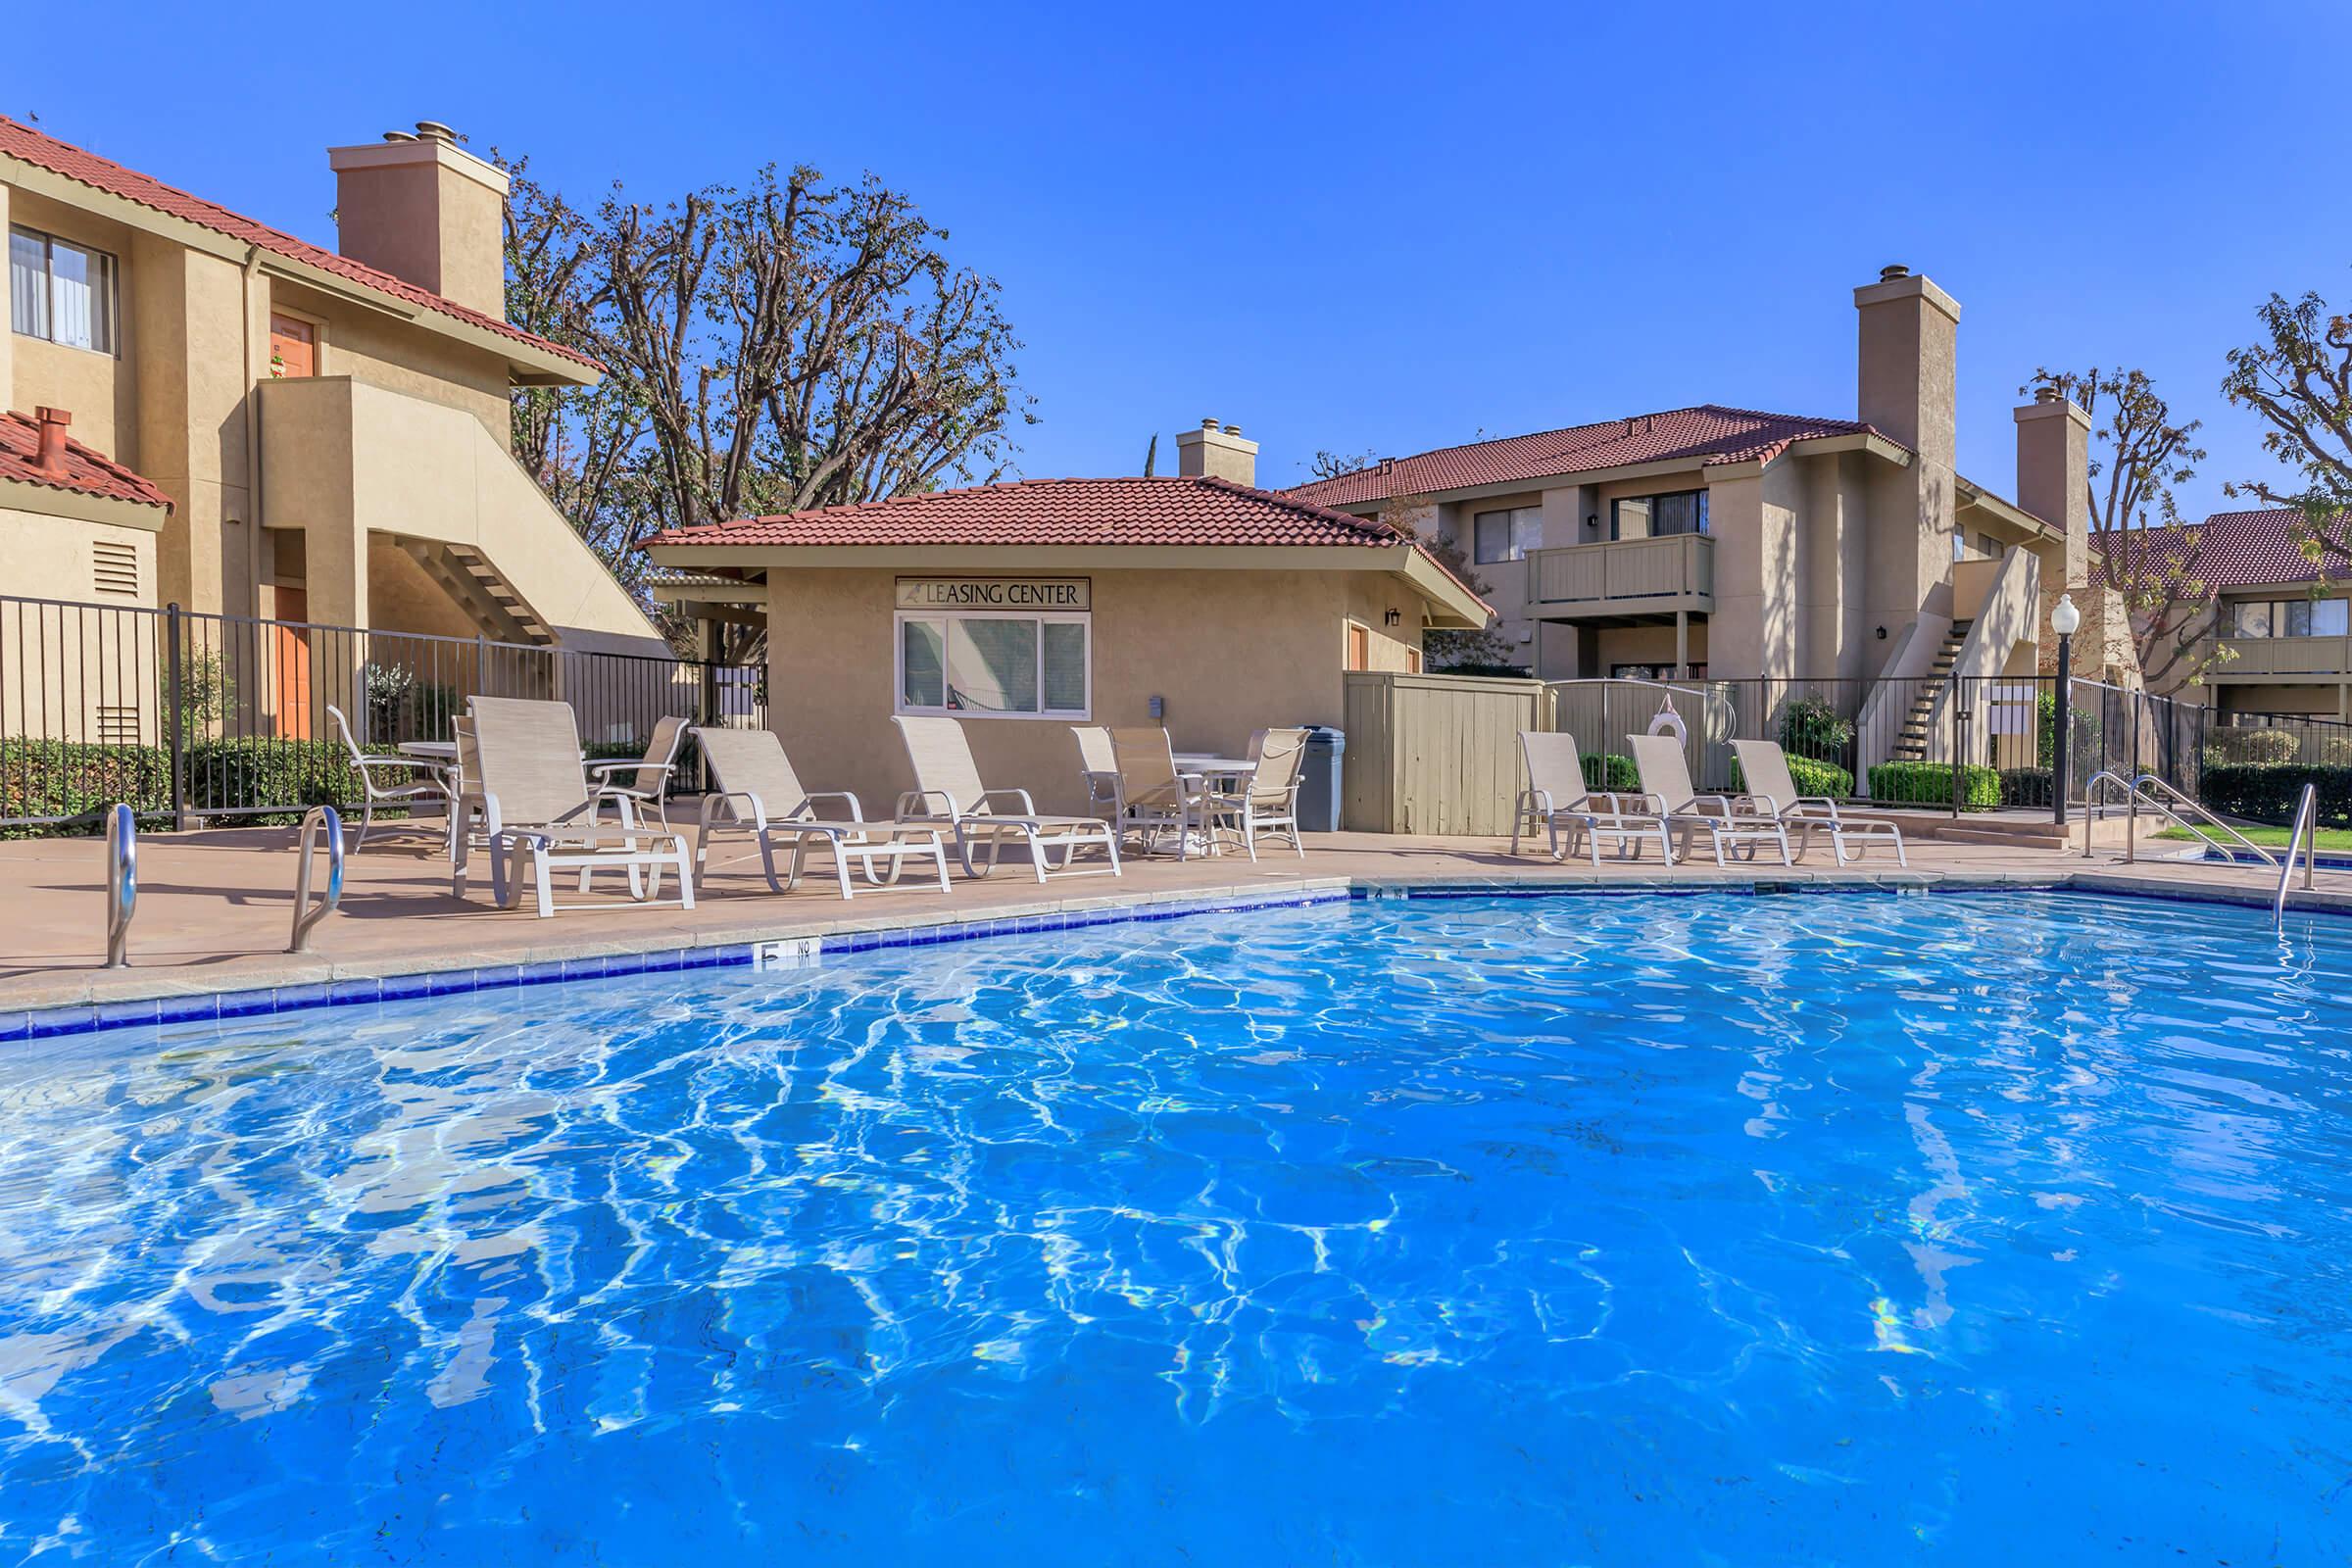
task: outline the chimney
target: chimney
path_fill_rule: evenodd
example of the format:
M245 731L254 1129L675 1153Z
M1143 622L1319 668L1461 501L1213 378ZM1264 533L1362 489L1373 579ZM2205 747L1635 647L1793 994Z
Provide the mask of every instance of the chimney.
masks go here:
M1176 439L1179 457L1179 473L1184 476L1205 476L1221 478L1246 487L1254 487L1257 442L1244 439L1239 424L1220 425L1216 418L1203 418L1199 429L1180 432Z
M1912 448L1923 460L1948 469L1955 462L1956 336L1960 305L1931 280L1900 266L1883 268L1879 281L1853 291L1859 318L1858 417L1890 438Z
M63 478L66 474L68 431L73 418L69 411L42 405L35 410L38 430L37 466L41 471L54 477Z
M2035 389L2034 402L2013 411L2017 428L2015 502L2022 508L2062 530L2065 538L2065 580L2058 587L2081 589L2087 585L2089 416L2054 385Z
M413 131L389 131L379 143L329 149L329 164L338 176L337 209L340 254L499 319L504 319L503 215L510 182L506 172L463 150L449 125L422 120Z

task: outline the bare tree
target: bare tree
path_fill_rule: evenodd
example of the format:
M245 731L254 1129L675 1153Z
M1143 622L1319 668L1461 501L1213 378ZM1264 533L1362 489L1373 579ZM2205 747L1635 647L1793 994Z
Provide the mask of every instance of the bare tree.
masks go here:
M2214 639L2205 635L2215 595L2202 570L2202 529L2182 524L2172 488L2190 479L2207 453L2193 442L2201 420L2179 421L2144 371L2136 368L2103 371L2095 367L2081 374L2039 368L2022 396L2047 386L2078 403L2094 420L2086 496L2090 538L2102 559L2105 584L2118 592L2130 618L2142 676L2152 686L2164 690L2192 680L2220 657Z
M2262 444L2293 475L2290 481L2240 480L2224 485L2227 495L2256 498L2267 506L2295 511L2304 554L2313 561L2324 580L2340 575L2352 560L2352 543L2346 540L2340 523L2352 505L2352 317L2333 314L2318 294L2308 292L2292 303L2275 292L2257 311L2264 339L2230 353L2222 390L2231 403L2254 413L2267 427Z

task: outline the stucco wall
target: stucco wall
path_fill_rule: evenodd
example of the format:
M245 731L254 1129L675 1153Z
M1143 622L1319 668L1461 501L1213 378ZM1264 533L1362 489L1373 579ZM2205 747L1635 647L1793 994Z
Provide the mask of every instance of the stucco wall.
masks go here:
M74 741L154 740L158 718L155 682L156 617L136 612L155 604L157 535L150 530L0 508L0 558L9 567L8 594L22 598L66 601L64 608L0 605L0 655L9 672L0 685L0 723L6 733ZM141 592L137 597L97 592L93 545L101 541L126 546L133 552Z
M512 448L507 366L498 356L416 328L387 316L281 279L272 279L271 304L320 322L318 373L322 376L348 376L415 398L466 410L504 447Z
M1376 573L1213 570L1092 571L1094 723L1149 726L1151 697L1165 698L1165 725L1178 749L1234 754L1262 726L1344 722L1345 620L1351 614L1370 627L1375 668L1403 669L1408 637L1417 636L1422 606L1405 584ZM871 814L888 813L900 792L914 786L894 728L895 625L893 569L774 571L770 577L769 716L808 789L853 791ZM964 723L988 784L1030 789L1041 809L1076 811L1085 804L1074 741L1064 720L971 718ZM1388 608L1400 611L1400 628L1382 625Z

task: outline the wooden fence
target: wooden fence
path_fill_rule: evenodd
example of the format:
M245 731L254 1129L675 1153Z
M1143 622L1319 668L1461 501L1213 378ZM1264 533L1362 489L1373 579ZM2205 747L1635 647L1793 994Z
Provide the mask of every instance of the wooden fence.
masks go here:
M1508 835L1522 777L1519 732L1545 727L1545 688L1541 681L1434 674L1351 672L1345 676L1346 735L1343 825L1349 831L1458 835Z

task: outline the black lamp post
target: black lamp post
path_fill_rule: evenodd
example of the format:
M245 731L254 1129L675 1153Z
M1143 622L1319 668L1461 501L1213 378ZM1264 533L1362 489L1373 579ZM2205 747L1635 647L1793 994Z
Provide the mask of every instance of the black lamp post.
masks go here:
M2071 694L2071 640L2081 621L2080 612L2068 595L2063 595L2051 613L2051 626L2058 636L2057 675L2054 719L2053 793L2053 821L2062 828L2067 822L2070 760Z

